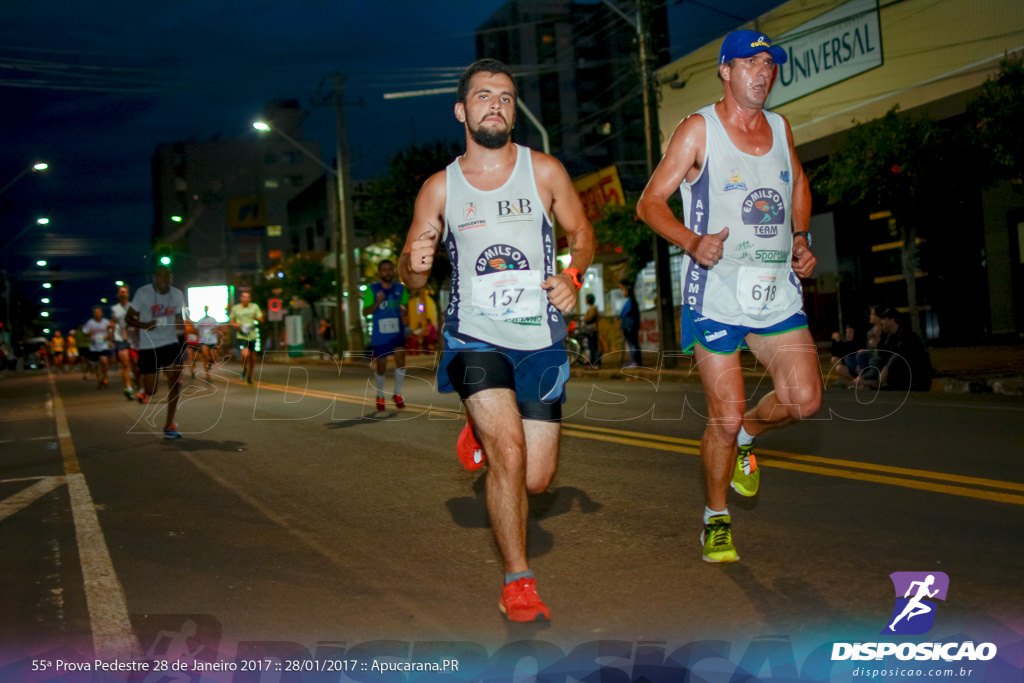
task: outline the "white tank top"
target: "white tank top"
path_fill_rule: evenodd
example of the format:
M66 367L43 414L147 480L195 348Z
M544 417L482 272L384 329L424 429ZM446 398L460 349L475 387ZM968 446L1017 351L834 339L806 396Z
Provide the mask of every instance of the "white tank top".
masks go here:
M565 337L566 329L562 313L550 304L540 284L555 272L555 238L553 224L538 193L529 149L517 144L517 159L509 179L498 189L487 191L480 190L467 183L457 158L446 168L446 193L444 242L452 267L450 303L445 316L445 333L463 341L481 341L501 347L519 350L535 350L545 348Z
M681 187L686 226L699 235L714 234L728 226L729 231L721 261L709 268L700 265L687 254L685 258L683 293L685 303L698 314L722 323L757 328L769 327L801 310L803 304L802 287L791 266L792 246L792 170L784 119L771 111L763 111L774 135L771 151L760 157L744 153L733 145L712 104L695 112L704 117L706 128L705 156L701 172L692 183L684 182Z

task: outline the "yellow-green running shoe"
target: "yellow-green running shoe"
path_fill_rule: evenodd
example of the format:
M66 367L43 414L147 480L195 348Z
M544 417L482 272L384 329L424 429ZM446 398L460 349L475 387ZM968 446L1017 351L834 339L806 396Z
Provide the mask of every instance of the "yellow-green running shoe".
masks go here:
M731 482L731 487L742 496L749 497L756 495L759 489L760 472L757 465L753 444L740 447Z
M731 534L731 520L729 515L713 515L704 526L701 536L701 542L703 546L703 560L707 562L718 563L738 561L740 559L733 544Z

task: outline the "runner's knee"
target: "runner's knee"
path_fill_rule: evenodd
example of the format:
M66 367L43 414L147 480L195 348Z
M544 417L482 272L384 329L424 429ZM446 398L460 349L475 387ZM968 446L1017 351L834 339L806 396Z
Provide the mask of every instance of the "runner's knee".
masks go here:
M783 402L787 407L791 417L798 420L803 419L807 419L814 415L819 409L821 401L821 390L818 385L786 390L786 395Z
M708 430L713 432L718 438L728 441L734 440L738 435L743 423L743 416L741 412L736 414L714 416L708 424Z
M538 468L527 468L526 481L526 488L529 494L538 494L546 491L552 480L556 469L552 467Z

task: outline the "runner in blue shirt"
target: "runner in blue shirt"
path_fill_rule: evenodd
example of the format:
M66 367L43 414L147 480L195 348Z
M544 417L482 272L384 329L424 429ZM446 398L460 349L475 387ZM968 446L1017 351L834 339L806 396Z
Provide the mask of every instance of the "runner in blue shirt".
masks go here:
M403 284L394 281L395 268L392 261L385 259L378 264L379 282L371 283L365 292L362 312L364 316L373 315L371 341L377 393L376 407L379 412L385 410L385 400L384 387L388 355L394 355L396 368L394 398L397 408L404 409L404 402L401 391L405 375L405 340L406 330L403 320L408 302L408 293Z

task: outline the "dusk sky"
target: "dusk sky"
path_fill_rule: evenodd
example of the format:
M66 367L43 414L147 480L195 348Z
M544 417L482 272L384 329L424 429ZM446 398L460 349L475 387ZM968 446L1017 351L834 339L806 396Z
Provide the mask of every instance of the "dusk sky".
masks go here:
M474 30L504 4L504 0L385 1L373 3L323 0L220 2L177 0L173 2L35 0L6 4L0 12L0 93L4 99L0 114L0 187L37 160L50 163L50 171L28 174L0 196L0 263L37 302L44 273L32 265L38 257L60 266L64 283L52 293L54 314L64 329L89 317L88 305L105 295L113 301L115 278L138 286L146 282L144 255L151 248L153 216L150 159L158 145L193 139L236 138L255 134L250 125L270 99L297 99L306 110L305 137L320 141L325 163L333 163L335 142L333 110L312 103L325 97L331 72L347 74L348 124L354 179L366 180L385 172L391 155L408 144L463 137L451 113L452 96L384 101L385 92L452 85L463 67L475 59ZM740 21L714 8L719 3L669 0L670 36L674 58L734 28ZM728 13L750 18L780 2L730 2ZM9 241L39 215L52 219L46 229L31 229L8 248Z

